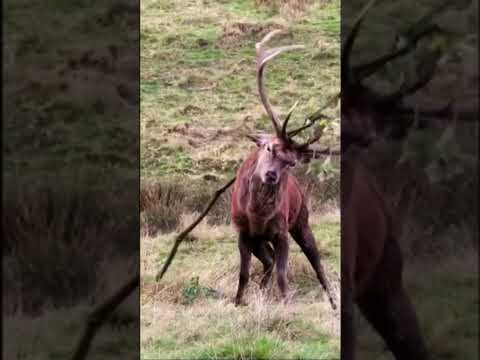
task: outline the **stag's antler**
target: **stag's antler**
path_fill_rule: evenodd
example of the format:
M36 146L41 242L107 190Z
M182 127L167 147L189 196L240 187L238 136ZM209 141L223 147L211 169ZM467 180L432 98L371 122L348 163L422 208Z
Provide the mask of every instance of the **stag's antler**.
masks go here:
M367 126L382 127L388 122L396 121L390 125L401 126L396 130L410 127L413 122L400 115L443 116L454 116L458 115L451 102L446 106L440 109L426 111L415 108L410 108L404 102L405 97L413 94L427 85L435 75L437 66L442 52L437 49L430 51L427 57L422 60L420 66L417 66L417 79L411 83L403 82L398 89L389 94L380 94L366 85L364 80L377 72L386 64L398 58L417 50L417 45L421 39L437 34L450 36L455 34L443 30L433 22L433 18L453 5L450 1L446 0L428 12L406 30L397 35L397 41L390 52L378 58L359 65L352 65L350 61L352 49L361 24L367 13L376 0L371 0L363 9L354 22L351 30L346 39L342 48L342 98L343 102L342 117L347 114L346 119L356 118L355 111L373 112L382 116L364 117L366 119L371 119L374 123ZM348 147L348 142L368 145L371 137L365 138L364 132L357 134L354 126L342 126L342 144L347 144L343 149ZM465 118L472 118L469 113L464 113ZM389 115L395 115L391 119Z
M261 41L256 44L256 52L257 76L258 88L262 103L264 106L272 121L277 137L283 140L289 147L301 150L306 151L310 145L319 140L322 134L321 129L312 137L305 142L300 144L294 141L292 137L304 130L312 126L315 121L312 121L308 124L298 129L288 132L288 123L292 114L298 103L297 101L289 111L285 119L282 124L277 114L268 99L264 82L264 70L267 63L281 53L292 50L303 49L304 45L293 45L283 46L269 49L265 46L273 37L281 32L281 30L274 30L265 35ZM316 114L320 117L324 117L323 114Z
M354 43L358 33L360 26L371 7L375 4L376 0L371 0L362 10L357 17L354 22L353 27L346 40L344 45L342 46L341 61L341 74L342 86L351 86L356 83L355 74L353 74L350 64L350 58Z
M277 29L270 32L259 42L256 45L256 53L257 79L258 89L262 103L271 119L277 136L281 138L283 133L282 128L286 127L285 123L288 123L288 116L283 126L282 126L278 116L274 110L268 98L264 82L264 70L267 63L274 58L284 52L292 50L303 49L304 45L293 45L277 47L278 48L267 49L266 45L273 37L282 31Z
M342 93L338 93L330 98L323 106L312 114L307 117L304 125L294 130L289 131L288 134L289 137L293 137L303 131L311 127L320 119L333 119L329 116L324 114L323 111L334 104L336 104L340 98L341 94Z
M342 83L345 89L363 89L367 93L372 95L374 99L371 103L376 106L389 105L396 103L405 96L412 94L427 84L432 78L435 72L437 56L434 61L430 61L430 71L424 73L415 83L411 84L402 83L400 89L391 94L385 96L381 96L365 86L361 81L380 70L386 64L415 50L417 44L421 39L436 33L445 33L436 25L431 23L433 17L448 8L451 4L448 0L433 9L398 37L403 39L403 45L394 49L393 51L379 58L369 62L352 67L350 63L351 52L361 24L366 15L373 5L375 4L376 0L371 0L362 10L355 21L342 49Z

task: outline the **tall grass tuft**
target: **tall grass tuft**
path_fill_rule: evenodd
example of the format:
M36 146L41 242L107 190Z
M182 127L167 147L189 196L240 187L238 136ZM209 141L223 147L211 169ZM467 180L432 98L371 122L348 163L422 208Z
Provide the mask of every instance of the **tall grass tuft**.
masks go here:
M53 179L42 179L41 183L30 178L6 182L3 200L4 215L2 219L3 256L4 264L4 288L5 292L4 313L18 312L32 314L38 314L46 304L55 307L72 306L80 302L91 299L100 279L96 265L106 258L129 257L138 247L138 224L135 214L138 208L130 194L121 195L120 191L112 188L110 193L98 186L91 185L92 178L81 176L75 180L60 176Z

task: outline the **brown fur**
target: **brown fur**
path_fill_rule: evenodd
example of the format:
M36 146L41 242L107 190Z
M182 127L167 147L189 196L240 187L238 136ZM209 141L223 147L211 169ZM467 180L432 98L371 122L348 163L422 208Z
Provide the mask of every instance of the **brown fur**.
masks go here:
M261 261L264 267L264 276L261 283L262 288L266 286L272 273L274 262L277 267L277 281L283 297L287 295L287 286L286 275L288 256L288 232L299 245L311 264L321 285L328 294L332 307L336 305L322 266L318 250L311 230L308 223L308 211L305 200L305 196L296 179L287 169L280 172L280 177L277 184L267 184L262 181L259 174L255 172L258 167L259 155L266 149L262 147L252 153L243 163L238 172L232 195L232 205L231 209L232 219L239 233L239 247L241 259L241 264L238 290L235 301L237 305L242 303L244 290L249 278L249 271L252 252ZM280 151L288 152L283 147Z
M342 160L342 272L342 307L341 311L342 327L342 360L355 360L354 302L363 314L384 339L397 360L424 360L428 358L426 348L420 332L414 309L405 291L402 278L403 264L402 255L394 234L394 230L384 198L366 169L356 160Z

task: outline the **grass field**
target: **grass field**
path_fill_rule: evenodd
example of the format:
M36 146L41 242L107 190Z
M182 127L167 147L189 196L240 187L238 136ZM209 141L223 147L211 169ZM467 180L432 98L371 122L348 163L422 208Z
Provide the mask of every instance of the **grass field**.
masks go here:
M282 113L286 113L296 100L300 101L292 120L293 124L298 123L315 110L330 96L335 95L339 90L339 52L340 10L338 1L321 1L309 7L308 12L295 18L281 16L267 7L256 7L254 0L228 1L206 1L194 0L173 2L148 0L141 3L141 173L143 179L177 173L199 176L207 174L218 176L232 173L251 146L244 134L257 130L271 131L271 124L262 107L256 89L254 44L268 31L275 28L286 29L287 37L278 43L297 43L306 45L306 50L286 53L272 63L267 70L267 84L272 102ZM339 117L339 109L332 109L329 114Z
M261 264L253 260L252 275L246 297L248 307L235 307L232 301L235 294L238 281L239 257L235 234L230 225L216 226L205 224L194 230L193 241L183 245L168 273L159 285L154 280L154 276L165 259L172 245L173 233L142 238L141 261L141 327L142 359L203 359L207 358L248 359L339 359L339 312L333 312L316 279L313 271L297 245L292 245L290 254L288 278L292 295L290 304L285 305L279 301L276 282L272 281L269 290L265 293L259 290L258 283L261 272ZM329 277L339 297L339 237L340 227L338 214L329 214L314 218L314 231Z
M136 50L138 29L138 9L134 2L88 1L21 1L4 1L2 69L3 73L2 113L3 137L3 188L2 205L5 215L2 219L2 287L3 291L2 356L7 359L68 359L80 334L92 305L101 301L139 266L134 262L138 252L138 224L133 217L138 207L137 197L128 199L126 188L136 191L138 175L138 54ZM121 311L130 322L106 325L92 348L92 357L105 359L138 354L138 323L134 320L139 308L130 300ZM119 266L113 277L106 270L110 261L120 264L132 260L132 267ZM122 227L117 236L112 236L118 223ZM130 179L123 183L125 172L130 172Z

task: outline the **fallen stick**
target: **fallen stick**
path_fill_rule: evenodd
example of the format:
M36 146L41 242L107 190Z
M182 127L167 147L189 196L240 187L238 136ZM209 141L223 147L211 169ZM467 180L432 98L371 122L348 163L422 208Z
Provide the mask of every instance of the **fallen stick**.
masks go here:
M177 251L180 244L186 237L203 219L208 213L223 192L224 192L233 184L237 177L233 177L232 179L221 188L216 191L213 197L208 204L205 209L193 223L189 226L181 233L176 237L175 242L165 263L161 271L157 274L155 279L157 282L160 281L168 269Z

